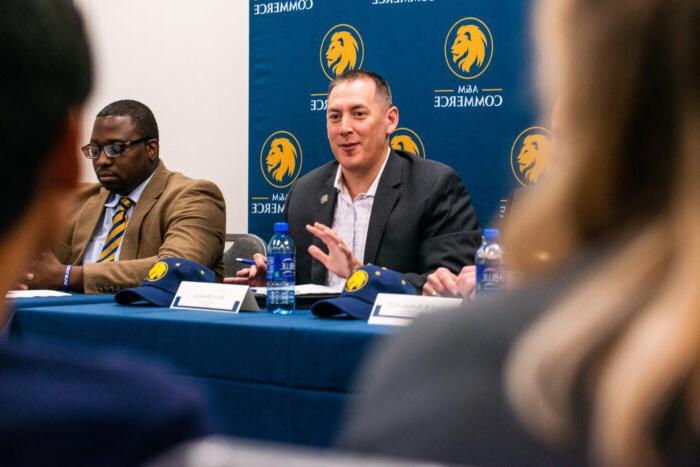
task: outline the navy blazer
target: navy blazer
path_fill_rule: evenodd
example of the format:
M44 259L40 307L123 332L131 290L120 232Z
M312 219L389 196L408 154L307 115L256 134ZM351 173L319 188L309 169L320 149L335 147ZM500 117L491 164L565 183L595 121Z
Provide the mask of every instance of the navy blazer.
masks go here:
M457 274L464 265L474 264L474 255L481 241L481 234L476 214L461 178L452 168L435 161L419 159L408 152L392 151L379 182L370 218L363 262L389 268L405 274L414 286L421 289L428 274L442 265ZM339 163L334 160L314 170L298 180L289 191L285 209L286 219L297 249L297 283L325 284L327 275L325 267L308 254L307 249L312 243L327 252L322 242L306 231L305 225L317 222L332 226L337 196L334 182Z

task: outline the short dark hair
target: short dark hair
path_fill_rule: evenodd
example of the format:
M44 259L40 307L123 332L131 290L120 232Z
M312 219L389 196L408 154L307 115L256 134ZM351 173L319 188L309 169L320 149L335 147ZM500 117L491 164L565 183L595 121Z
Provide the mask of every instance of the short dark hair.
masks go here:
M141 137L159 139L159 133L157 123L153 113L145 104L134 100L120 100L107 105L97 115L97 117L116 116L129 116L134 124L136 130Z
M385 79L377 73L371 71L360 69L355 70L348 70L343 73L331 81L328 88L328 95L330 95L332 91L339 83L344 82L352 81L360 79L370 79L375 83L376 89L375 98L385 101L389 107L393 105L391 89Z
M0 75L0 137L3 151L11 162L0 173L0 235L5 234L31 203L43 164L65 125L70 111L82 105L90 91L92 83L92 66L89 48L82 20L71 0L4 0L0 20L0 61L4 68Z

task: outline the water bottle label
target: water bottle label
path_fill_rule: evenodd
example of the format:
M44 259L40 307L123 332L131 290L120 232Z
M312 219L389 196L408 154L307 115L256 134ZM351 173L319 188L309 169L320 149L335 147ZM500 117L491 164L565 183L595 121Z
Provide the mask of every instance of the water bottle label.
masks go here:
M268 256L268 282L275 282L282 281L292 283L294 283L295 277L295 258L293 254L276 254Z
M505 287L507 279L507 271L503 266L499 265L477 264L476 271L477 291L486 291L500 289Z
M285 314L291 313L295 307L295 294L294 290L295 280L295 257L294 253L275 253L268 255L267 276L268 281L267 290L266 306L268 310L274 313Z
M295 276L295 259L293 255L286 255L281 258L281 262L280 269L282 278L287 282L294 282Z

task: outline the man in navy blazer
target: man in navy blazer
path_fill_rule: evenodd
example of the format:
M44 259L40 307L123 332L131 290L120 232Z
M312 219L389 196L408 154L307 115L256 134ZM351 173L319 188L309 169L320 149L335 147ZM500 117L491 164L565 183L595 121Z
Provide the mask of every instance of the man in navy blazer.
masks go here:
M135 362L123 356L109 356L30 341L15 342L2 339L0 343L0 466L57 466L136 466L178 443L211 433L211 423L203 414L203 402L197 391L171 380L160 366ZM91 86L91 60L82 22L71 0L4 0L0 23L0 60L5 65L0 77L0 139L5 157L12 159L0 173L0 296L4 296L39 253L52 247L60 230L79 178L79 147L82 106ZM11 315L7 303L0 299L0 329Z
M423 160L409 153L390 149L390 136L397 127L399 118L397 107L393 105L390 88L384 79L375 73L363 70L352 70L330 82L326 122L328 138L335 160L316 169L298 180L288 193L285 211L290 233L297 246L297 283L317 283L339 288L355 267L367 263L389 268L405 274L414 286L422 290L429 275L439 282L438 268L443 267L456 274L466 265L473 264L475 251L481 240L477 217L461 178L452 168L434 161ZM257 255L255 266L241 271L230 282L261 284L266 266L264 256Z
M458 273L463 266L472 264L480 239L476 215L459 175L449 167L438 162L420 159L413 154L392 149L379 182L366 236L363 263L370 263L404 273L412 284L420 290L429 274L441 266ZM311 172L297 182L288 195L286 214L292 236L297 246L297 282L325 284L328 271L322 261L314 261L307 251L311 245L324 250L323 236L314 236L305 226L319 223L327 226L332 225L338 199L338 192L333 186L339 163L333 161Z

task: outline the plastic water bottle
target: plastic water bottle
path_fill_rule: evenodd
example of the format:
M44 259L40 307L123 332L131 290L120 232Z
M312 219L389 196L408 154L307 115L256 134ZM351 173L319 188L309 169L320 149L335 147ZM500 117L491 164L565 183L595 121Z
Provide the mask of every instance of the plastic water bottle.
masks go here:
M266 304L267 310L277 314L291 314L295 308L295 295L294 291L295 283L295 246L293 240L288 234L288 224L283 222L274 223L274 234L268 244L267 251L267 287Z
M484 229L482 243L475 256L476 270L476 295L482 295L505 288L507 280L507 271L504 265L504 251L498 243L500 234L498 229Z

